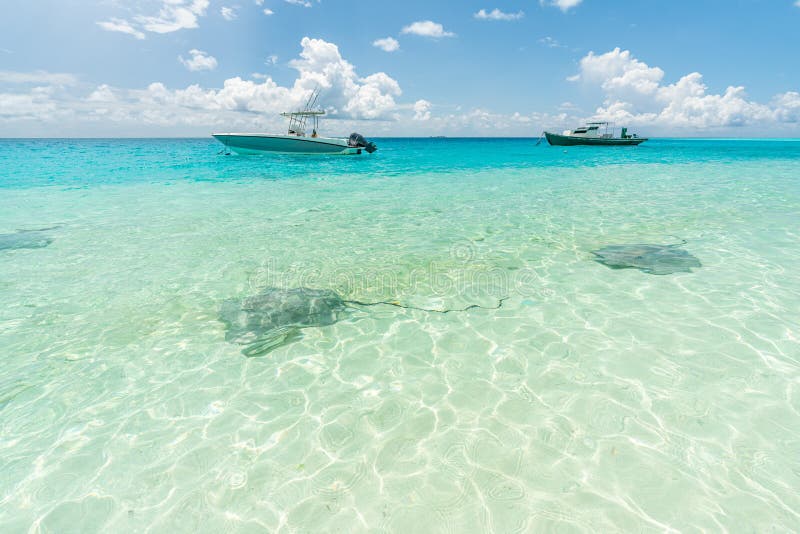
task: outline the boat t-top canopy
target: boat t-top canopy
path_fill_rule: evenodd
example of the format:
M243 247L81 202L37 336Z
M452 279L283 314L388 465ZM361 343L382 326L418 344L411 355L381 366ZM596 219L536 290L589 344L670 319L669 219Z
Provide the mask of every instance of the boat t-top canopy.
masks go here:
M316 135L316 131L318 126L318 120L319 116L325 115L325 110L314 109L320 93L319 86L312 91L303 110L281 113L281 116L289 118L289 134L305 136L305 127L310 117L313 122L313 135Z
M281 113L281 116L287 117L300 116L318 116L325 115L326 112L323 110L311 110L309 111L303 111L287 112Z

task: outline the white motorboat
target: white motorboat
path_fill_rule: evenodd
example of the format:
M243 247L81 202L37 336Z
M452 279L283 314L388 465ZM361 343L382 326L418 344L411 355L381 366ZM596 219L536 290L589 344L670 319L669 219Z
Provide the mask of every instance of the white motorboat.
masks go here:
M284 134L250 133L217 133L211 134L229 149L241 154L285 153L298 154L338 154L342 155L359 154L363 152L371 153L378 149L376 145L357 133L353 133L349 138L335 138L319 136L317 132L320 117L325 114L324 110L315 109L319 92L318 88L312 94L303 110L280 114L289 119L288 133ZM313 125L311 136L306 134L306 128L309 119Z

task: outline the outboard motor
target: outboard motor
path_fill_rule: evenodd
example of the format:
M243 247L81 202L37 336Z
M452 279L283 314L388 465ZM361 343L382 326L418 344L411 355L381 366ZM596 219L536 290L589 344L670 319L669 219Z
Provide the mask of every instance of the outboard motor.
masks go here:
M352 133L349 138L348 143L349 147L360 148L364 148L368 153L372 153L377 150L377 146L372 142L367 141L361 134L357 133Z

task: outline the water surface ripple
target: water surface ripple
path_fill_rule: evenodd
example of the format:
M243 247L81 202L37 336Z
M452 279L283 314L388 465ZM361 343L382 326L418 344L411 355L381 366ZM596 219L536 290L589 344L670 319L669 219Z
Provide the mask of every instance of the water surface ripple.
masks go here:
M366 158L225 157L210 140L0 140L0 234L48 228L46 247L0 249L0 532L643 532L676 530L790 532L800 523L800 173L800 142L760 140L654 140L634 150L534 147L534 140L381 140L378 153ZM301 337L258 358L243 357L240 346L226 341L218 310L223 301L255 294L268 287L332 289L345 298L365 302L388 300L420 308L496 307L444 314L386 305L355 308L336 324L302 329ZM596 262L590 251L617 244L677 242L703 264L694 270L657 277L634 269L613 270Z

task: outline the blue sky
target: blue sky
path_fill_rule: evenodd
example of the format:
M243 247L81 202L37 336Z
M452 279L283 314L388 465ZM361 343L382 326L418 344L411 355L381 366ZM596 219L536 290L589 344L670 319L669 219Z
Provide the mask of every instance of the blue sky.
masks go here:
M372 135L538 135L543 128L563 128L590 117L614 120L648 135L800 136L800 0L751 0L615 2L597 0L397 1L346 2L342 0L97 0L5 0L0 25L0 136L206 135L212 130L280 130L279 111L298 105L314 86L321 85L325 107L333 120L326 121L326 133L344 134L355 128Z

